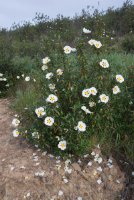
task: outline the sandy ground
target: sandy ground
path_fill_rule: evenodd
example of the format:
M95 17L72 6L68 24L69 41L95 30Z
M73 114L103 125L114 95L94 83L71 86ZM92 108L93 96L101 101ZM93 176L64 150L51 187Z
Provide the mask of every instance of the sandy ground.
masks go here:
M10 103L8 99L1 99L0 102L0 200L21 200L25 199L36 200L111 200L120 199L120 193L124 186L124 176L123 172L121 172L114 159L112 157L112 164L108 165L108 159L101 155L100 149L96 148L94 151L100 155L103 160L100 164L92 159L91 160L91 156L86 155L82 162L75 162L68 165L68 171L65 172L65 161L60 160L60 158L56 158L49 154L43 153L37 148L32 148L24 141L20 138L13 138L12 133L13 127L12 129L11 123L13 116L9 108ZM99 184L100 179L102 182Z

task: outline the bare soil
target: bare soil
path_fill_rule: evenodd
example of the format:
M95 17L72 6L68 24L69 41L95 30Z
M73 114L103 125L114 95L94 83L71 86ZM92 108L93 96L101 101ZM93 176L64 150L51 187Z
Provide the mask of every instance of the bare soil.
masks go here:
M69 168L72 169L72 173L68 173L64 171L65 162L49 154L43 155L41 151L37 148L33 148L23 140L20 138L14 138L12 134L12 129L11 122L13 118L13 113L9 110L10 101L7 99L1 99L0 102L0 200L21 200L25 199L36 200L82 200L113 200L120 199L121 192L124 188L124 174L119 168L115 160L112 158L113 163L113 167L109 168L107 165L107 159L101 155L100 149L96 149L93 151L98 151L104 161L100 164L93 161L90 156L85 159L87 163L90 161L92 162L92 166L88 166L87 164L79 163L75 162L75 163L70 164ZM102 183L98 185L97 180L101 178ZM101 166L102 172L97 171L97 168ZM65 183L65 179L69 181ZM81 199L77 197L82 197Z

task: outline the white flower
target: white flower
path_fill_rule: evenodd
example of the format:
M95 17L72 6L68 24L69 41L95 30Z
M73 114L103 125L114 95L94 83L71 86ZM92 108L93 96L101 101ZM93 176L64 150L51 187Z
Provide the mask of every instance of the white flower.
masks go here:
M3 81L7 81L7 78L3 78Z
M20 76L15 77L18 79L20 79Z
M7 84L4 86L8 87L11 85Z
M69 46L65 46L64 49L64 53L66 54L70 54L72 50L73 49Z
M30 81L30 77L28 75L26 78L25 76L25 81L28 81L26 82Z
M109 101L109 96L104 95L106 94L101 94L99 97L101 102L106 103Z
M46 57L42 59L42 63L45 65L51 61L49 57Z
M88 34L92 32L88 29L84 28L83 28L83 33Z
M117 82L121 83L124 82L124 79L122 75L116 75L116 78Z
M66 148L66 141L64 140L62 141L60 141L58 145L58 148L62 149L60 150L65 150Z
M33 138L35 138L39 139L39 133L37 132L33 132L32 135Z
M120 93L120 88L118 86L114 86L114 88L112 88L113 92L113 94L117 94Z
M89 89L90 93L90 94L95 95L97 94L97 91L95 87L92 87Z
M76 48L71 48L73 49L70 51L75 52L77 51Z
M100 41L96 41L95 40L94 45L96 48L100 48L102 45Z
M18 137L20 133L18 130L19 129L15 129L13 132L13 136L16 137Z
M54 103L58 101L58 97L52 94L50 94L46 100L47 102Z
M109 66L109 64L107 60L105 59L101 59L103 60L99 63L101 67L102 66L104 68L108 68Z
M20 124L20 121L16 118L15 117L12 121L12 125L16 127Z
M59 141L60 141L60 137L58 136L54 137Z
M20 75L23 77L24 77L24 74Z
M50 90L54 90L55 88L55 84L50 84L48 85Z
M40 68L44 71L48 69L48 66L46 65L44 65Z
M93 102L89 102L89 106L92 107L96 106L96 103L92 101Z
M47 113L45 112L43 107L40 107L35 109L35 113L36 113L38 117L41 117L45 115Z
M88 98L89 97L91 93L90 94L90 89L84 89L82 92L82 96Z
M0 77L4 76L2 75L4 74L0 73Z
M59 75L59 76L63 74L63 70L61 69L57 69L56 73L57 71L57 75Z
M52 126L54 122L54 119L51 117L46 117L44 121L44 123L48 126Z
M92 39L87 42L92 46L93 46L96 40Z
M82 132L86 131L86 124L81 121L79 121L77 127L78 130Z
M53 73L51 72L46 74L46 79L51 79L53 77Z
M85 111L86 114L91 114L92 113L88 108L87 110L86 106L82 106L81 108L84 112Z

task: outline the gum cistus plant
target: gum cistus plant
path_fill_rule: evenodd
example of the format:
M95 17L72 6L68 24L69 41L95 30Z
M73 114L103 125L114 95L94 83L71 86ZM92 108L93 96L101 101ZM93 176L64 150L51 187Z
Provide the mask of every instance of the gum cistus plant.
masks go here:
M115 146L125 141L125 132L127 127L124 126L125 122L123 121L128 120L131 95L130 97L127 87L124 82L126 81L123 74L118 69L116 74L114 70L111 69L115 67L103 55L103 44L98 40L92 38L82 45L82 40L78 40L77 43L76 48L73 48L68 45L64 46L59 57L61 61L60 67L55 58L51 56L50 57L46 56L42 61L43 64L40 71L42 71L40 77L40 94L38 100L36 100L36 105L32 105L25 109L22 116L20 116L20 121L14 120L15 124L21 121L21 125L20 129L15 129L13 133L16 138L20 133L32 143L42 149L46 149L55 154L63 156L68 154L81 155L90 151L93 145L99 143L104 149L108 150ZM92 54L85 53L84 45L88 45L89 50ZM91 64L89 61L94 54L97 55ZM35 84L39 84L37 80ZM127 125L129 127L129 121Z

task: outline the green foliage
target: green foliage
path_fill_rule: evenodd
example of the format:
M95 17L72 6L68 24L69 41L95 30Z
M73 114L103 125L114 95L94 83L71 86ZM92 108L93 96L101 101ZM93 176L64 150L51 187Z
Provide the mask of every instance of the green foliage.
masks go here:
M134 36L131 32L130 34L126 35L122 42L122 46L123 50L127 52L128 54L129 52L132 53L134 52Z
M71 153L77 155L81 155L89 151L94 144L94 141L100 143L104 151L111 151L112 148L120 149L124 149L125 152L131 156L129 149L133 146L132 121L131 103L132 99L131 89L132 83L130 83L129 74L129 68L126 66L130 66L134 61L132 55L116 54L107 54L99 49L90 48L92 49L89 51L96 51L99 53L94 53L91 58L80 41L77 45L77 53L73 53L68 55L63 54L63 50L59 50L59 53L50 53L51 62L48 65L48 69L43 72L39 71L36 78L38 80L36 83L36 87L38 87L38 95L36 96L34 88L31 91L29 96L29 90L18 96L14 106L19 113L22 119L22 124L28 132L24 135L30 142L37 145L42 149L47 149L52 152L59 155L63 155ZM83 89L94 86L98 92L96 96L91 96L88 98L83 97L82 94ZM99 103L98 104L99 95L103 93L109 96L110 100L107 104ZM87 125L86 132L80 132L75 129L79 121L82 121ZM43 106L46 112L46 116L38 118L35 112L35 109ZM50 127L44 124L44 120L47 115L53 117L55 121L54 125ZM57 147L59 142L57 138L67 141L67 146L66 150L62 151ZM53 104L45 101L50 94L54 94L58 97L58 101ZM109 68L105 69L100 66L99 63L103 58L107 59L110 64ZM114 77L118 74L122 74L125 78L125 83L117 83ZM120 86L121 93L114 95L112 92L112 88L116 85ZM93 114L87 114L80 108L85 105ZM46 79L45 75L51 71L54 75L51 79ZM56 72L59 67L63 70L63 74L59 77ZM89 101L94 101L97 105L92 108L89 107ZM55 84L55 89L50 91L49 84ZM33 137L31 133L38 133L37 137ZM125 144L125 143L129 141L129 148ZM29 109L24 110L25 106Z

